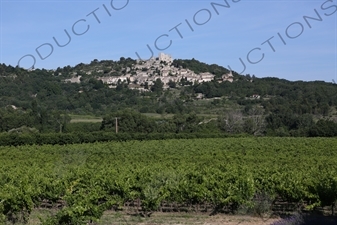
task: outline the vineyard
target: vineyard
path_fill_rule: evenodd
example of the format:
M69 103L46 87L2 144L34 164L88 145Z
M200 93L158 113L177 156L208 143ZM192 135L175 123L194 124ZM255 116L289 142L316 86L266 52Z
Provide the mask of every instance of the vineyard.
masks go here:
M337 139L329 138L210 138L206 139L196 139L133 141L64 145L37 145L10 147L0 147L0 224L11 222L27 223L33 208L50 207L57 210L41 220L41 224L84 224L97 222L107 210L125 210L132 207L142 216L149 216L153 213L167 210L178 211L182 208L189 210L204 210L213 215L227 210L232 212L244 208L253 208L258 196L268 196L272 204L279 200L291 203L302 209L312 210L318 207L329 206L333 211L337 196Z

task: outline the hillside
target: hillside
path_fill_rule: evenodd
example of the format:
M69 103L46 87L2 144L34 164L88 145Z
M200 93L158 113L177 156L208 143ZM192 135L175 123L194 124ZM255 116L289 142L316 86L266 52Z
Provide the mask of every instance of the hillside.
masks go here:
M207 123L216 120L216 126L228 132L234 132L228 121L237 121L242 125L245 119L259 120L264 121L272 132L288 134L288 131L297 130L301 127L307 127L305 134L311 126L319 120L336 121L337 91L336 84L328 83L319 81L307 82L298 81L294 82L276 78L259 78L248 75L243 76L217 65L209 65L194 59L188 60L177 59L173 60L170 56L162 54L157 58L146 61L139 61L128 58L121 57L119 61L105 60L101 61L95 60L88 64L81 63L73 67L68 66L54 70L37 69L29 71L16 67L8 66L4 64L0 65L0 118L2 122L1 131L8 131L22 126L35 127L40 131L47 130L62 131L61 124L65 123L71 119L65 115L69 114L82 115L91 115L99 117L127 109L142 113L153 113L161 115L170 114L194 114L201 116L198 123Z

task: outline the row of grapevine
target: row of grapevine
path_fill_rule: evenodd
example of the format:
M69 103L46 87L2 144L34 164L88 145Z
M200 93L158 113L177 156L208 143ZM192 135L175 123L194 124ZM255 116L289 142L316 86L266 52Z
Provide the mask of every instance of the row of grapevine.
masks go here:
M334 146L337 146L337 140L324 138L213 138L215 139L161 140L95 143L89 144L0 147L0 222L9 221L17 221L28 222L31 211L46 201L54 203L61 202L64 206L53 215L42 221L42 224L82 224L100 219L104 211L114 208L120 208L127 202L139 200L141 204L141 213L148 215L159 208L161 203L210 204L215 212L226 206L235 210L241 206L252 207L254 203L254 196L259 193L266 193L273 198L281 198L286 201L305 204L307 209L313 209L318 206L333 206L337 198L337 152Z

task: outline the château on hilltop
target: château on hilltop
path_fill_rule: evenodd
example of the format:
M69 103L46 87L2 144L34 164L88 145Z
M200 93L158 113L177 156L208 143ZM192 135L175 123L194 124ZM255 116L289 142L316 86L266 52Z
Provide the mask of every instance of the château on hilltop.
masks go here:
M150 90L146 87L153 85L156 80L160 79L164 86L162 87L165 89L169 88L169 83L173 82L177 84L183 80L186 82L196 83L209 82L215 79L215 75L209 72L197 73L187 68L178 67L178 68L173 65L173 58L169 54L160 53L157 58L152 58L146 61L138 60L132 66L120 69L125 71L125 74L116 76L113 69L106 73L102 76L97 77L98 80L102 80L102 82L108 84L110 88L115 88L119 82L126 82L129 84L129 88L133 89L137 89L141 91L146 91ZM218 82L228 81L233 83L234 79L231 71L228 73L222 75L220 79L217 79ZM79 83L81 76L76 76L65 80L66 82ZM91 76L91 70L85 73ZM102 70L97 70L98 73L103 72Z

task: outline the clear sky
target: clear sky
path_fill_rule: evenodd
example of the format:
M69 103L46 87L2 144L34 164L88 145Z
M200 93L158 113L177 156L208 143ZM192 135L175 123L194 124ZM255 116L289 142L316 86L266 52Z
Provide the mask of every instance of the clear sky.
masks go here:
M333 79L337 81L337 0L295 0L291 1L271 0L181 0L102 0L98 1L68 0L0 0L0 34L0 62L14 66L18 65L27 69L35 63L35 68L55 69L69 65L74 66L80 63L89 63L93 60L118 60L122 57L138 58L136 52L143 60L152 56L147 44L156 57L160 51L169 54L176 59L195 59L210 64L217 64L243 74L250 74L259 77L276 77L291 80L302 80L306 81L323 80L330 83Z

